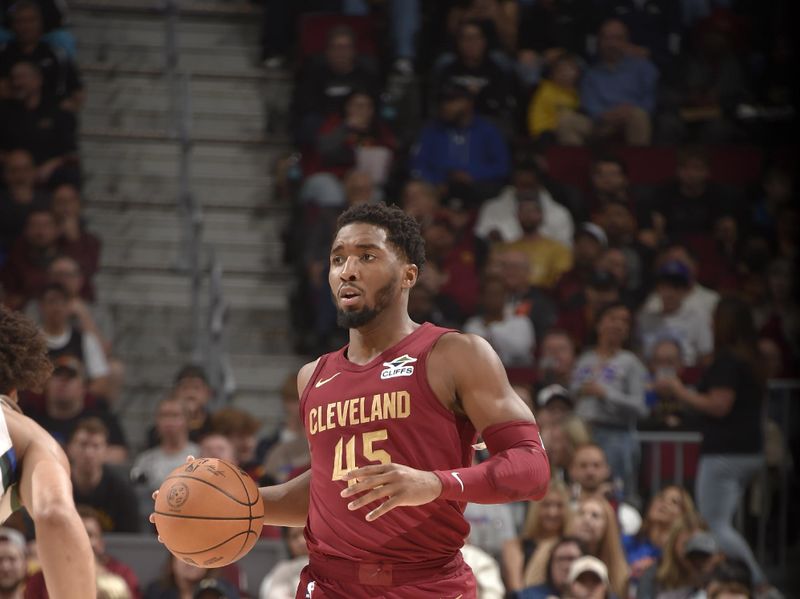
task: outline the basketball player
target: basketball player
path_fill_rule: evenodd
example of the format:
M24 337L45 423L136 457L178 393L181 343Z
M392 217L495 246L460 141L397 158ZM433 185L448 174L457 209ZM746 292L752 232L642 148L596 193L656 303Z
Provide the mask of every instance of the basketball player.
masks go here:
M303 526L311 557L296 594L299 599L423 598L475 599L477 583L458 552L470 529L462 515L466 502L497 503L542 498L549 482L549 466L532 413L511 389L499 358L484 339L412 321L407 312L408 296L425 261L424 246L417 223L397 208L370 204L350 208L340 217L330 256L329 282L337 309L339 325L349 328L350 344L307 365L299 373L300 410L311 451L311 470L290 482L261 489L268 524ZM476 433L480 433L492 456L480 465L471 466Z
M88 536L74 505L67 458L55 440L36 423L21 413L17 404L17 390L41 388L53 368L48 360L46 342L32 321L0 305L0 451L0 492L0 523L21 506L26 507L35 525L38 555L50 597L54 599L84 599L95 596L95 572L94 559Z

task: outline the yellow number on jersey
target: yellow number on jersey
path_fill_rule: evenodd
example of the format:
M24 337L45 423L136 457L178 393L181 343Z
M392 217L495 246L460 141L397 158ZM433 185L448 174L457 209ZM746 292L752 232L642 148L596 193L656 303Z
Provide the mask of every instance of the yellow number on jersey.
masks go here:
M344 437L340 438L336 445L335 451L333 471L331 480L341 480L347 472L356 468L355 435L344 442ZM391 463L391 455L383 449L373 449L373 443L388 440L388 432L385 428L379 430L362 433L362 454L366 460L383 464ZM352 486L356 481L352 480L347 483Z

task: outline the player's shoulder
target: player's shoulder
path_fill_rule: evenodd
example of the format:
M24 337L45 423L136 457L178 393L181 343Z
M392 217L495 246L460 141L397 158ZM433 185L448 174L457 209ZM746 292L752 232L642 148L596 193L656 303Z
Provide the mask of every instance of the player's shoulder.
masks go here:
M320 357L303 365L300 369L297 376L297 382L298 392L301 397L304 390L314 373L322 357Z
M453 366L464 366L469 367L495 353L490 344L483 338L474 334L457 332L453 331L443 334L438 340L431 352L431 359L444 361Z

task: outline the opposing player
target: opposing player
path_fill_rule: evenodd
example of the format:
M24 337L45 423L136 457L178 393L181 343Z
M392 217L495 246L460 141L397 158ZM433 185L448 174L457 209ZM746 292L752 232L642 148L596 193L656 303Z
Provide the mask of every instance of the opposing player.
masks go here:
M339 324L349 329L350 345L304 366L298 377L301 413L311 450L312 470L285 484L261 489L268 523L304 527L311 558L296 595L301 599L389 597L467 599L476 597L475 580L458 552L470 528L462 516L466 502L498 503L543 497L549 480L549 466L532 413L511 389L499 358L484 339L412 321L407 312L408 296L425 261L424 246L417 223L398 209L381 205L361 205L341 215L330 255L329 282L337 308ZM480 465L471 466L476 433L480 433L492 456Z
M54 599L84 599L95 596L95 570L93 554L86 531L73 503L68 461L58 444L44 429L21 413L17 405L17 390L41 388L52 369L48 359L45 341L34 324L23 316L0 306L0 441L0 481L2 492L0 503L0 523L21 505L26 507L35 525L38 555L50 597Z

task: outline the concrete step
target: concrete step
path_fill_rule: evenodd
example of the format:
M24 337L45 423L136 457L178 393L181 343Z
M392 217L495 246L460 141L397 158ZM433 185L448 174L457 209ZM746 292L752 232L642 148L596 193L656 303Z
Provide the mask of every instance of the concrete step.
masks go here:
M105 242L121 241L126 243L137 242L178 242L182 239L183 219L175 210L140 210L120 214L118 210L90 208L86 212L87 220L93 229L101 231ZM222 213L217 211L203 215L203 240L214 245L257 249L279 241L285 220L273 215L269 218L255 219L249 215L238 213Z
M97 140L84 137L81 141L80 151L82 160L88 165L87 171L94 173L129 174L135 173L138 178L156 175L175 177L179 171L180 152L177 143L166 141L140 141L120 138ZM192 173L204 178L215 178L222 181L249 181L267 186L269 177L269 170L280 152L279 148L267 145L256 148L250 146L231 144L211 144L197 143L193 146L191 155Z
M108 129L116 128L127 131L140 130L148 130L168 132L174 130L176 120L165 110L143 110L132 108L116 108L112 109L87 109L82 113L81 122L86 127ZM191 126L192 135L203 137L242 136L248 138L255 138L264 134L266 123L263 111L250 114L228 114L208 113L193 111Z
M117 206L124 211L144 206L163 207L173 207L177 204L179 190L176 173L171 175L139 175L134 177L118 172L95 172L87 169L84 180L84 191L86 196L105 206ZM263 180L224 180L194 172L191 181L191 191L204 210L226 210L250 213L254 211L273 206L270 201L272 186L272 178L269 174Z
M194 324L186 302L183 307L157 306L116 306L112 312L115 318L114 353L125 357L126 363L137 356L149 356L154 352L167 355L189 353L192 349ZM231 308L226 315L224 338L231 351L264 356L291 352L291 334L283 310L243 308ZM208 313L205 302L201 307L201 313L205 318ZM137 377L136 385L142 381Z
M105 305L118 306L133 306L185 308L190 305L190 281L183 273L145 272L126 271L114 272L107 269L98 274L95 280L101 300ZM282 271L277 271L272 279L267 279L244 276L225 276L223 284L224 294L228 303L233 309L244 308L270 310L288 310L288 292L292 283L286 280ZM201 302L207 302L208 296L207 285L205 281L200 292ZM265 277L272 273L265 273Z
M155 242L133 245L129 241L104 241L100 267L118 272L124 269L138 270L151 272L162 271L170 272L181 265L184 256L179 243ZM275 270L283 270L282 257L282 246L278 243L264 243L262 248L254 248L246 246L233 246L215 243L214 250L225 272L239 276L249 275L257 277L262 277Z

